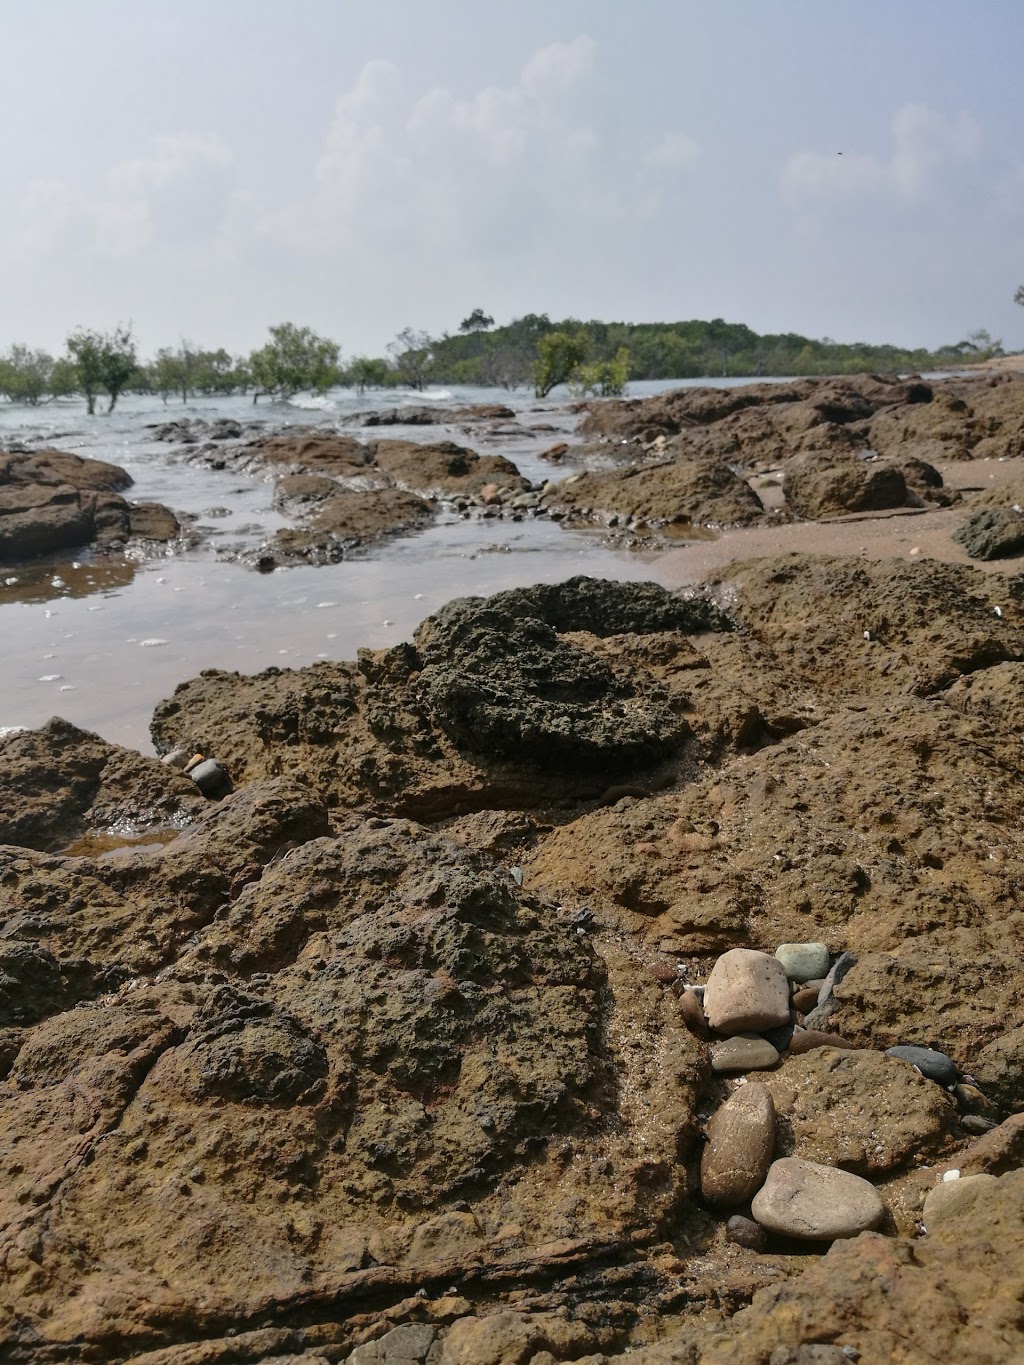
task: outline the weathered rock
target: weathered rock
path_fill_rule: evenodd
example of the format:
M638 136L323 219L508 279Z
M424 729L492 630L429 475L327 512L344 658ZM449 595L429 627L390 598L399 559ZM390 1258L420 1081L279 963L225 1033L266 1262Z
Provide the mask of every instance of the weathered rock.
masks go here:
M931 1048L908 1045L896 1045L886 1049L886 1054L915 1066L923 1075L946 1087L954 1086L958 1074L956 1064L943 1053Z
M427 1361L438 1337L437 1328L427 1323L407 1323L391 1329L378 1339L356 1348L346 1359L346 1365L420 1365Z
M748 949L736 948L722 955L717 961L708 979L704 1002L711 1028L726 1034L760 1030L788 1023L790 1014L789 991L785 969L781 962L767 954Z
M599 798L617 779L659 771L683 758L691 738L682 708L652 672L637 668L629 657L631 636L665 632L670 650L695 652L676 632L724 628L727 619L705 596L679 597L656 585L578 580L501 593L490 599L458 599L420 625L413 643L373 654L364 650L357 664L323 664L292 673L274 669L250 679L211 671L179 688L154 716L153 735L159 749L175 748L186 734L219 756L239 784L284 771L311 781L331 802L420 815L492 805L518 807L571 791ZM603 642L611 634L626 636L609 646Z
M926 1231L932 1231L941 1224L951 1220L970 1216L982 1191L997 1186L997 1178L989 1174L964 1175L954 1181L946 1181L934 1187L926 1197L922 1214L922 1220Z
M434 517L434 507L414 493L394 488L352 490L339 487L333 495L323 497L310 505L312 509L301 527L278 530L266 553L279 563L300 562L326 564L339 562L361 546L384 537L408 532L423 526Z
M701 1192L705 1201L714 1207L729 1208L747 1203L762 1185L773 1157L775 1141L775 1114L771 1094L764 1085L751 1082L736 1090L711 1118L707 1126L707 1142L701 1157Z
M957 1162L963 1173L985 1173L1000 1175L1024 1166L1024 1113L1012 1116L972 1143L964 1152L958 1154Z
M953 535L953 540L962 545L969 557L985 561L1024 555L1024 516L1010 508L993 507L981 509L973 513Z
M753 489L723 461L696 461L684 458L624 469L583 473L556 485L544 498L547 505L581 517L607 520L612 517L627 521L639 519L656 526L686 523L701 525L741 525L760 520L765 513L760 499Z
M783 965L788 979L793 982L802 983L813 979L826 977L829 971L830 956L827 946L822 942L797 944L782 944L777 948L775 956Z
M638 1365L747 1365L770 1362L776 1350L788 1362L794 1353L828 1342L851 1349L862 1361L890 1365L926 1365L935 1360L1008 1362L1020 1357L1021 1333L1019 1318L1020 1266L1024 1257L1024 1171L1008 1175L978 1196L973 1220L951 1220L923 1239L893 1238L871 1233L839 1242L800 1272L756 1293L751 1304L717 1327L684 1329L675 1342L642 1349L627 1358Z
M0 843L49 850L65 848L89 834L103 836L116 826L119 842L152 829L181 827L205 810L205 803L185 775L153 759L111 744L56 717L38 730L16 731L0 739Z
M999 1036L982 1049L972 1061L971 1070L988 1097L1006 1110L1017 1111L1024 1109L1024 1025Z
M841 1036L813 1029L797 1029L793 1034L789 1043L789 1051L794 1056L803 1054L821 1047L832 1047L842 1049L855 1049L858 1045L850 1042Z
M178 535L181 528L170 510L155 503L130 504L114 490L129 486L132 480L121 467L57 451L40 451L30 454L0 452L0 562L11 562L92 543L102 547L123 543L133 537L166 541Z
M784 467L783 491L787 504L795 514L804 519L821 519L853 513L903 507L907 502L908 492L903 473L893 465L863 458L853 453L809 452L787 461Z
M476 493L489 483L513 492L520 492L529 486L512 462L500 455L481 456L472 450L449 441L425 445L417 442L380 440L371 447L374 462L378 468L401 487L446 496Z
M824 1047L791 1057L780 1070L764 1079L773 1099L780 1125L779 1152L845 1168L865 1176L892 1172L919 1158L936 1155L949 1148L957 1117L954 1103L939 1088L898 1061L877 1053Z
M780 1061L780 1054L773 1044L756 1034L748 1033L733 1036L711 1046L711 1070L717 1074L723 1074L772 1068Z
M765 1184L753 1200L752 1211L757 1222L770 1231L801 1240L827 1241L856 1236L860 1233L878 1227L885 1217L885 1205L869 1181L845 1171L795 1158L783 1158L772 1163Z

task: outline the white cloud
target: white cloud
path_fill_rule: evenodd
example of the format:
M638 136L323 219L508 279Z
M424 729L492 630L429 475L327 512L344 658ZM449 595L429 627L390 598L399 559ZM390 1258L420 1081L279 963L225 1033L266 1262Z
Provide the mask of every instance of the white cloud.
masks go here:
M804 151L791 156L783 168L782 186L785 199L793 208L821 208L876 197L912 202L922 199L940 186L953 166L974 159L980 148L980 131L975 121L964 112L952 119L922 104L905 105L894 114L891 125L891 149L887 157L847 149L825 153Z
M542 95L554 91L562 91L573 87L593 69L597 45L589 36L581 35L567 43L554 43L541 49L524 65L521 75L521 83L524 90L535 95Z
M695 139L679 133L665 133L641 154L641 164L650 172L671 174L690 169L697 163L701 155L701 146Z

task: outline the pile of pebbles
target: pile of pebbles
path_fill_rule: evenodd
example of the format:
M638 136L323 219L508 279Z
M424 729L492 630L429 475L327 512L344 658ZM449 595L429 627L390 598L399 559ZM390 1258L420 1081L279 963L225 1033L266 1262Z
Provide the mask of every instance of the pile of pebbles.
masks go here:
M190 777L202 794L210 800L218 801L231 794L234 789L228 770L220 761L186 747L174 749L163 757L162 762L167 766L177 769Z
M834 989L857 960L846 951L832 961L825 943L785 943L773 954L745 948L731 949L718 958L704 986L685 985L679 998L689 1030L709 1045L712 1074L736 1080L736 1086L706 1124L706 1142L700 1162L700 1194L710 1209L750 1211L732 1215L726 1229L730 1240L755 1250L765 1250L769 1233L803 1242L829 1242L883 1226L888 1210L871 1182L848 1171L793 1156L776 1159L776 1115L771 1090L748 1075L780 1066L785 1055L796 1055L821 1047L851 1049L857 1046L824 1028L835 1009ZM987 1101L968 1076L961 1078L954 1060L934 1048L897 1044L886 1053L906 1063L954 1095L962 1112L985 1107ZM978 1191L953 1191L948 1179L928 1196L944 1209L975 1198ZM967 1131L981 1134L996 1125L977 1113L965 1112L960 1122ZM925 1227L936 1212L925 1205Z

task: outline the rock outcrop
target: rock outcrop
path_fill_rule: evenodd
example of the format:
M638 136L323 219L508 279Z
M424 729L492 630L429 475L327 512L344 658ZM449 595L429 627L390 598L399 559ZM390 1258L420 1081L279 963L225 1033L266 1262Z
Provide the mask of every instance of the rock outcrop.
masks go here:
M180 532L179 522L168 509L156 503L128 503L116 490L128 487L132 480L121 467L59 451L41 450L31 454L0 452L0 562L12 563L39 555L89 545L105 548L120 548L131 538L159 541L173 540Z
M594 1362L841 1362L845 1360L1014 1359L1019 1356L1024 1151L1019 888L1024 859L1019 733L1024 722L1024 605L1019 584L966 567L792 556L734 567L699 592L581 579L451 602L396 648L253 678L211 671L182 685L153 717L157 749L217 755L237 788L221 800L201 797L188 776L57 723L0 741L5 846L0 847L0 1339L6 1359L256 1365L267 1361ZM130 816L146 823L144 845L101 839ZM772 998L742 1012L757 982Z

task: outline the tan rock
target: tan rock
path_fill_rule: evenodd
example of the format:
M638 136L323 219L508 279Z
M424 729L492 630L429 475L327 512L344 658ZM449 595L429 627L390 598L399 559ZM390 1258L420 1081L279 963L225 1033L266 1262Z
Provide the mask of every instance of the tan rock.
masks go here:
M997 1177L989 1174L976 1174L965 1176L936 1185L928 1194L925 1201L922 1218L926 1230L931 1230L950 1219L961 1218L971 1213L981 1192L998 1184Z
M783 1158L771 1164L765 1184L752 1201L752 1212L757 1222L769 1230L801 1240L828 1241L855 1236L864 1231L878 1227L885 1216L885 1208L877 1192L869 1182L846 1171L795 1158Z
M704 1006L712 1028L728 1035L771 1028L788 1022L790 1018L789 985L784 964L768 954L749 949L737 948L721 954L709 977L705 993Z
M762 1083L748 1083L736 1091L712 1117L707 1126L707 1142L701 1158L701 1189L704 1200L715 1207L730 1208L746 1203L762 1185L772 1160L775 1141L775 1113L771 1093Z
M769 1069L777 1065L781 1055L771 1043L755 1034L744 1034L732 1037L713 1045L711 1049L711 1070L717 1074Z
M948 1147L956 1121L955 1103L939 1087L899 1061L874 1052L823 1047L788 1059L783 1069L765 1078L785 1135L780 1151L832 1165L840 1165L864 1176L897 1170L918 1156L937 1155Z

